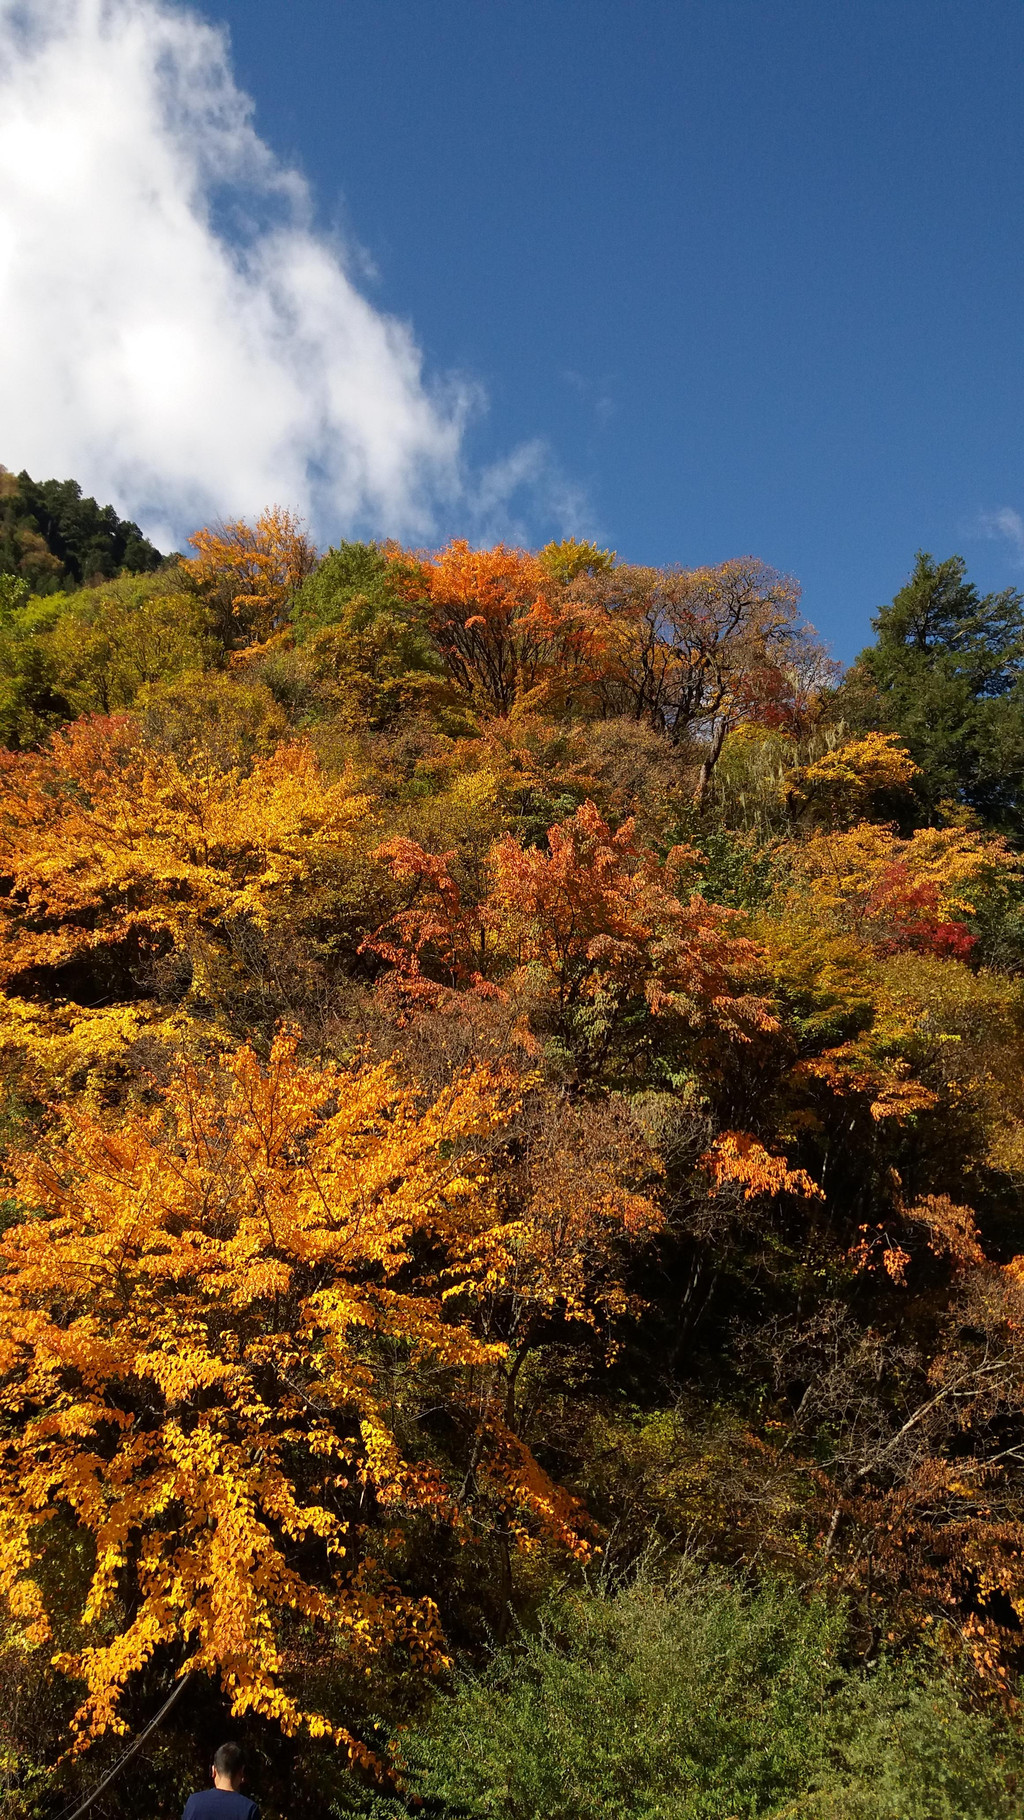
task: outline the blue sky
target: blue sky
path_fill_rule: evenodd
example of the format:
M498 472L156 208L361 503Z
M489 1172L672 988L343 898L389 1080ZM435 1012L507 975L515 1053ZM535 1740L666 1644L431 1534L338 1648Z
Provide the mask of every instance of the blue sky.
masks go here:
M237 79L256 99L260 133L310 176L323 220L352 232L375 263L374 300L410 319L433 369L462 369L485 385L490 409L473 434L488 457L520 439L545 437L601 538L635 561L701 563L751 551L802 578L807 612L846 657L863 641L871 609L894 592L919 546L961 553L986 588L1024 580L1020 544L982 529L999 510L1024 511L1022 300L1024 7L1016 0L466 0L221 0L209 13L230 23Z
M985 589L1024 582L1024 312L1022 306L1024 0L237 0L0 0L0 460L38 475L70 475L138 520L163 548L180 547L195 525L277 503L302 511L323 543L342 535L396 535L411 543L592 533L628 560L693 565L753 552L803 581L806 612L846 659L865 641L871 611L895 592L919 548L962 554Z

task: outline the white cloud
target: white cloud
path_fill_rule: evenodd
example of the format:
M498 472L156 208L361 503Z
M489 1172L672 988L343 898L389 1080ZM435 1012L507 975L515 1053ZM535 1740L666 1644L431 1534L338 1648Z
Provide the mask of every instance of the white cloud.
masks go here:
M583 489L563 474L546 443L538 438L518 445L508 454L483 468L473 486L470 512L475 538L484 543L501 540L518 545L530 544L532 533L530 524L515 514L514 501L527 509L540 503L546 522L556 528L558 536L596 537L597 533Z
M429 382L410 327L375 308L355 283L366 262L314 229L306 180L282 165L252 127L252 104L234 83L226 34L174 0L0 0L0 460L40 477L68 475L138 519L165 547L211 517L251 514L272 501L301 510L323 537L360 531L426 540L457 514L467 529L507 518L510 493L524 489L559 527L578 510L547 457L512 455L503 486L499 470L468 484L462 455L466 420L481 399L478 387L460 381Z
M1017 560L1024 564L1024 517L1011 507L1002 507L997 510L981 514L979 529L981 535L1005 540L1010 545Z

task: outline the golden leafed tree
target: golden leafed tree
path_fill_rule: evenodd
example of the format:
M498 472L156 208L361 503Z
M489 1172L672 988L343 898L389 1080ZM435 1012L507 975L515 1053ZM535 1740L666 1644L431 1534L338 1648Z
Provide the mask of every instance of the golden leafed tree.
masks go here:
M275 505L262 512L253 526L242 520L197 530L189 540L197 554L183 564L184 571L215 610L225 641L240 647L265 645L281 631L290 603L300 586L316 565L317 553L296 515Z
M316 912L347 865L366 806L347 780L328 780L308 744L288 741L246 767L221 767L204 751L161 751L130 716L81 720L38 753L0 755L0 871L7 882L0 906L0 1035L15 1043L24 1025L16 1004L72 1004L87 1021L91 1007L146 998L151 967L162 958L181 975L172 995L219 1010L246 970L239 942L247 930L256 943L283 929L294 946L301 923Z
M293 1668L317 1647L359 1674L400 1655L425 1672L444 1662L444 1640L433 1600L401 1585L406 1534L438 1528L470 1542L497 1511L504 1542L529 1547L540 1536L578 1550L577 1515L505 1423L509 1342L486 1311L513 1295L586 1312L578 1267L567 1271L554 1232L582 1229L563 1171L561 1220L553 1176L535 1211L511 1220L495 1174L502 1135L516 1106L513 1084L499 1072L477 1067L426 1104L398 1086L385 1066L313 1069L297 1060L295 1038L280 1035L265 1068L247 1048L203 1076L183 1067L154 1113L110 1124L78 1111L60 1148L9 1159L23 1214L0 1237L0 1586L10 1621L27 1645L57 1647L56 1666L80 1685L79 1744L121 1723L122 1698L147 1664L219 1678L236 1713L259 1712L291 1733L302 1726L358 1749L338 1711L311 1710ZM614 1217L612 1180L603 1164L590 1186L599 1231ZM52 1566L68 1550L87 1565L80 1597ZM651 1225L635 1193L621 1196L622 1232Z

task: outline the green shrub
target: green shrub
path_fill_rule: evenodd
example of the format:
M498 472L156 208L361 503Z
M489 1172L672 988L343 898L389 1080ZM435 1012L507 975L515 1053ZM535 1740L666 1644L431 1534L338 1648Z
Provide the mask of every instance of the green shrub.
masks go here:
M311 720L336 716L381 729L401 719L424 685L435 680L440 671L439 660L418 612L396 588L389 559L377 545L352 542L330 549L296 594L291 615L294 638L302 659L308 695L307 718ZM294 689L294 666L289 680L279 669L280 680ZM273 689L274 679L268 672L267 680Z
M751 1820L987 1820L1018 1814L1024 1751L1015 1733L996 1717L962 1710L953 1680L935 1667L881 1663L867 1671L843 1667L845 1623L841 1609L774 1584L750 1594L718 1577L688 1574L666 1589L643 1583L614 1595L565 1596L546 1610L537 1631L497 1657L483 1677L462 1679L451 1694L437 1697L427 1723L398 1740L408 1811L489 1820ZM379 1797L364 1811L387 1812Z
M193 596L183 592L177 572L166 569L147 577L123 576L97 587L18 600L12 596L7 611L0 614L0 741L9 746L29 747L61 725L83 714L111 714L131 708L144 689L206 667L217 655L203 609Z

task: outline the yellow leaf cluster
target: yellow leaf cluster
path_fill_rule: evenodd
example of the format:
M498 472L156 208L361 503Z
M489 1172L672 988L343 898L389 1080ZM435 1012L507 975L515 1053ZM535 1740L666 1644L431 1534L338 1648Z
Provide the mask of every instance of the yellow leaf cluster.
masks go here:
M653 1224L651 1203L618 1187L610 1151L576 1190L537 1189L532 1214L509 1223L495 1172L495 1143L518 1106L513 1080L484 1066L465 1073L426 1105L398 1086L385 1066L307 1068L297 1060L295 1036L280 1035L265 1068L246 1047L212 1070L181 1069L155 1111L124 1114L115 1127L76 1105L60 1147L9 1159L16 1192L30 1213L0 1237L0 1586L13 1622L32 1641L50 1635L53 1617L39 1569L54 1524L68 1519L92 1541L92 1577L76 1623L83 1642L56 1660L87 1689L76 1722L81 1740L117 1726L124 1687L161 1646L223 1682L236 1713L259 1712L290 1732L302 1725L358 1748L325 1714L307 1710L283 1673L282 1625L291 1618L331 1636L367 1665L399 1644L427 1670L443 1663L443 1641L432 1601L402 1592L368 1551L365 1524L370 1512L463 1528L478 1497L500 1502L509 1531L528 1547L540 1532L579 1549L577 1514L504 1421L507 1346L497 1304L587 1310L579 1256ZM452 1471L427 1440L436 1411L469 1439L473 1464Z
M280 630L285 609L306 576L311 573L316 563L316 552L295 514L276 506L262 512L253 526L242 520L199 530L189 539L197 554L183 563L181 568L201 592L232 615L240 644L266 645Z
M822 820L842 823L864 813L873 796L908 792L920 771L897 734L871 731L858 738L847 739L807 764L789 770L782 781L783 796L792 812L804 813L810 810Z
M58 1080L70 1064L69 1045L90 1045L99 1031L89 1003L141 997L139 984L154 961L172 956L187 978L186 1000L215 1011L226 983L240 971L236 938L245 927L263 933L276 924L297 932L316 909L318 899L353 857L353 838L368 810L350 779L329 780L307 742L286 742L242 772L150 747L138 722L122 716L79 721L40 753L0 755L0 869L7 886L0 903L0 1042L17 1049L24 1038L41 1066L47 1041L53 1045ZM138 1014L129 1007L105 1017L107 1053L119 1027L130 1041ZM44 984L53 1009L27 1018L19 1001L36 998Z
M1002 838L961 827L917 829L909 838L900 838L891 826L861 821L848 829L817 833L789 850L796 883L796 911L809 898L813 913L868 939L873 898L896 867L903 871L912 886L934 886L937 894L939 912L949 919L971 914L976 906L978 889L997 875L1019 875L1022 863Z

